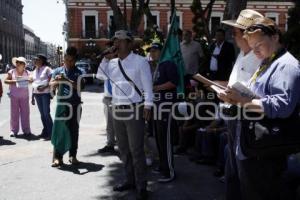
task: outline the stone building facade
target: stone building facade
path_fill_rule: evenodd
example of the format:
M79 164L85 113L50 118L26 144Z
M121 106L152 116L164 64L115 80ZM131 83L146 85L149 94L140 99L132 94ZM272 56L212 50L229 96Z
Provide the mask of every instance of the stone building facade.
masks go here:
M58 65L57 56L57 46L53 44L47 42L43 42L34 32L31 28L25 25L24 24L24 28L25 48L25 54L24 54L27 60L29 60L30 65L32 60L37 54L43 53L48 59L48 61L51 65L56 66Z
M2 63L10 63L13 56L24 56L24 36L22 16L22 12L23 6L21 0L0 0L0 53L2 56Z

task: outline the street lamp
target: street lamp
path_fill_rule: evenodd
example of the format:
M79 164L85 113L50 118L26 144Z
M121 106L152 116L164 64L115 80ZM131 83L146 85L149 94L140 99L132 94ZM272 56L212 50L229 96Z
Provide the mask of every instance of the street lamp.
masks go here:
M90 47L91 48L96 46L96 44L92 39L91 37L88 42L84 45L86 45L86 47Z

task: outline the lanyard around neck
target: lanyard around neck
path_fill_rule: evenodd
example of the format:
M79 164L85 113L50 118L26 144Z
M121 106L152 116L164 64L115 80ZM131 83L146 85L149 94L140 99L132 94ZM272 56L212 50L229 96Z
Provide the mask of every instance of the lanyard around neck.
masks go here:
M274 61L277 56L276 52L275 54L274 52L269 59L260 66L258 70L254 73L250 80L251 80L250 82L251 84L256 82L256 80L262 73L266 71L269 66L271 66L272 62Z

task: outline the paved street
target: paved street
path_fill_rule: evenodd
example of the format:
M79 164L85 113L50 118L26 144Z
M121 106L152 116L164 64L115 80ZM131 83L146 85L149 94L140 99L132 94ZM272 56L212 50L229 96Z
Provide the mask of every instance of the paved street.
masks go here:
M72 167L68 164L61 169L50 168L52 156L52 147L49 141L35 140L30 141L20 138L10 138L9 135L9 100L6 94L7 90L7 85L3 84L4 88L4 94L0 106L0 135L4 136L4 140L0 141L0 200L92 200L127 200L134 199L135 195L133 191L125 193L116 193L112 191L112 186L123 178L120 159L116 156L102 156L96 153L97 149L105 145L106 138L105 131L105 123L103 111L101 87L97 85L88 86L82 96L84 101L83 108L82 119L80 123L80 137L79 142L78 159L83 163L77 167ZM175 166L177 173L177 180L169 184L160 184L156 182L156 176L149 171L149 180L150 199L155 200L223 200L222 195L224 192L224 184L212 175L215 169L211 167L203 166L189 162L188 158L183 156L175 157ZM32 132L36 135L40 134L42 128L37 107L38 106L31 106L31 122ZM51 105L53 117L54 116L55 100L53 100ZM65 163L67 163L67 155L65 155ZM0 75L2 82L4 75Z

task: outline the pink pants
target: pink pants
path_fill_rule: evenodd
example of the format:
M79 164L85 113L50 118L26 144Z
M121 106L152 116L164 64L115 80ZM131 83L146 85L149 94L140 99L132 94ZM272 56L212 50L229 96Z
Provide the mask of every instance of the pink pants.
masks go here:
M11 121L10 119L11 131L15 134L17 134L19 131L19 119L21 116L21 120L22 130L25 135L26 134L31 133L30 124L30 116L29 101L29 97L19 97L11 96Z

